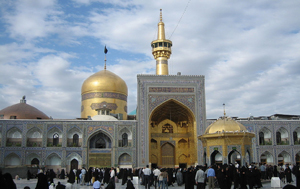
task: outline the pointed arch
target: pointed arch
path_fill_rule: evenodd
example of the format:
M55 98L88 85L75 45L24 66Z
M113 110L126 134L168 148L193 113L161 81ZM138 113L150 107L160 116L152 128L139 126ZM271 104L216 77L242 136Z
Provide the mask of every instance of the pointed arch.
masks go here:
M156 155L152 154L151 157L151 163L154 164L158 164L158 157Z
M184 139L180 139L178 142L178 148L180 148L184 149L188 147L188 141Z
M38 127L35 127L31 128L31 129L27 131L26 136L26 146L29 147L41 147L42 145L43 132Z
M82 145L82 131L76 127L71 128L68 132L67 137L67 146L70 147L81 147Z
M40 163L41 161L41 157L36 153L31 153L27 155L26 156L26 160L25 158L26 165L33 165L31 163L33 159L37 159Z
M278 164L283 165L289 163L287 164L291 164L292 163L291 156L289 153L284 150L282 152L278 154Z
M6 146L9 147L14 146L21 147L22 143L22 132L19 128L13 127L7 131L6 136Z
M272 134L271 130L266 127L263 127L263 128L259 130L258 134L259 138L259 145L272 145Z
M187 164L187 159L188 161L187 155L183 154L181 154L178 159L179 164Z
M211 165L216 164L222 164L223 162L223 157L221 153L219 152L221 151L215 150L211 153L210 157L211 161L210 165L211 163Z
M77 162L78 160L78 164L81 165L82 165L82 159L81 155L75 152L73 152L69 154L66 158L66 163L67 165L71 165L71 161L75 159Z
M157 147L158 144L156 140L155 139L151 139L151 148L153 149L157 149L158 145Z
M289 143L289 134L288 130L283 127L280 127L276 132L276 141L277 145L288 145Z
M19 156L15 153L10 153L10 154L6 156L4 160L5 166L17 166L21 165L21 160L20 156Z
M118 159L119 159L119 165L132 165L132 157L127 153L122 153L124 154L120 155Z
M231 164L229 163L234 164L236 161L240 166L241 164L241 154L240 152L236 150L232 150L228 155L228 164Z
M300 127L297 127L293 132L293 141L295 145L300 145Z
M268 152L270 151L266 151L261 154L260 155L260 162L262 163L271 164L269 163L274 163L274 158L272 154L273 153Z
M89 141L89 147L92 148L112 148L112 140L108 135L101 131L98 132L91 137Z
M59 165L60 167L61 163L61 157L56 153L52 153L48 155L46 159L46 165L49 166L55 166Z

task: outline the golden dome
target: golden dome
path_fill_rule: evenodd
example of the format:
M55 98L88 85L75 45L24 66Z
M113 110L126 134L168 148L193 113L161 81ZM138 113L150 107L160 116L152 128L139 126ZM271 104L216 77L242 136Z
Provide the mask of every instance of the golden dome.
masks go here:
M82 94L93 92L111 92L123 94L127 96L128 95L128 91L127 86L124 80L115 74L107 70L102 70L92 75L84 81L83 85L82 86Z
M213 123L205 130L205 134L212 134L220 132L221 134L224 130L224 132L233 132L237 131L239 132L243 131L247 131L246 127L234 120L228 117L223 117L217 120L217 121Z
M20 102L20 103L7 107L1 110L0 111L0 115L3 115L3 119L49 119L49 117L41 111L34 107L30 105L26 104L26 100L24 99L23 98Z

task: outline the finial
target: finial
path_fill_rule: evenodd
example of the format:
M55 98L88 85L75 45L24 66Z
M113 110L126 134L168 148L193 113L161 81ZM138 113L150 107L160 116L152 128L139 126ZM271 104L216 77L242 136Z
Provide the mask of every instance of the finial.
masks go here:
M160 22L162 22L162 9L160 9Z
M106 70L106 55L108 51L106 47L106 44L104 49L105 57L105 61L104 70Z
M226 116L225 107L225 103L223 103L224 115L225 118Z

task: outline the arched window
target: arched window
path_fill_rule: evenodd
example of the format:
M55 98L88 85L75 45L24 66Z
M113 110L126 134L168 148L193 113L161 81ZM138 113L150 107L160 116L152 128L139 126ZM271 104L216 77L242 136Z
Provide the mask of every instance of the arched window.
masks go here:
M259 132L259 144L261 145L265 145L264 134L263 132Z
M32 165L39 165L39 160L37 158L33 158L35 159L32 159L31 164Z
M296 130L295 132L294 130L293 135L294 144L298 144L298 139Z
M104 139L103 138L99 138L96 142L96 146L94 147L99 148L106 148L106 143Z
M276 139L277 145L280 145L281 143L281 133L277 131L276 134Z
M59 136L56 132L53 136L53 146L57 146L59 143Z
M125 134L122 134L122 147L124 147L128 146L128 137L127 133L123 133Z
M79 145L78 146L79 142L79 138L78 134L74 134L73 137L73 146L74 146L78 147Z

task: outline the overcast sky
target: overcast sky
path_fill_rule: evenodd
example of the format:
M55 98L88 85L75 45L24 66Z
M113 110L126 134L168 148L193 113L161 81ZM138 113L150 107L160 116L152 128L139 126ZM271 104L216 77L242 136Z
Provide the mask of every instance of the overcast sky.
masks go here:
M80 117L81 97L81 87L84 80L94 73L103 69L104 59L104 45L108 47L107 62L107 69L118 75L126 81L129 93L128 100L128 112L134 111L137 104L137 74L155 74L155 61L152 56L150 43L157 38L157 24L159 20L159 10L163 8L163 19L166 30L166 37L173 41L172 55L169 61L169 74L205 75L206 105L207 118L217 118L223 114L223 103L225 103L227 115L240 117L259 116L267 116L278 113L300 115L300 10L300 1L296 0L283 1L263 0L242 1L238 0L126 0L72 0L68 1L48 0L0 0L0 109L17 103L26 94L27 103L39 109L53 118L73 118Z

